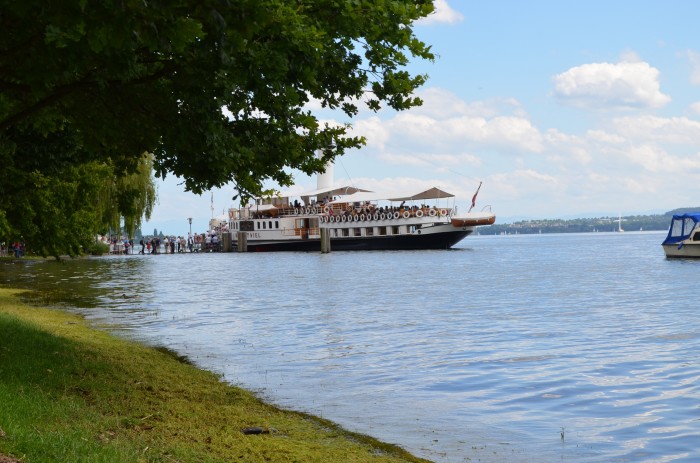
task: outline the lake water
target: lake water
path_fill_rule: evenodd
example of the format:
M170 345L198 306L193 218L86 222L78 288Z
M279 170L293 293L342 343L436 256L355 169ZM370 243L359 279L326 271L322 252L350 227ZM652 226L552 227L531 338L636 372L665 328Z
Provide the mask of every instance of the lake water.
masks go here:
M148 343L167 346L278 405L320 415L346 427L400 445L414 453L438 462L700 462L700 304L696 302L700 260L665 260L660 244L663 233L597 233L570 235L471 236L450 251L294 253L131 256L0 265L1 283L40 289L40 301L81 312L96 323L113 325L121 333Z

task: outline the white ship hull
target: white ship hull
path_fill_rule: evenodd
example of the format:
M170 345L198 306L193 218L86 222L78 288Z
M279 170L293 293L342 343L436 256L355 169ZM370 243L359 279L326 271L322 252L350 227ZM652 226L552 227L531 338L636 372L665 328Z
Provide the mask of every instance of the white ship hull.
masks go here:
M446 214L440 218L438 213L431 217L428 212L423 217L407 216L391 217L377 220L358 214L351 219L325 214L303 214L287 216L265 217L231 220L230 227L234 246L238 247L239 233L244 233L248 251L317 251L321 249L321 230L325 229L330 237L331 249L335 251L352 250L407 250L430 249L449 249L476 230L476 226L453 226L453 219ZM495 217L491 213L471 214L474 221L488 221L488 216Z

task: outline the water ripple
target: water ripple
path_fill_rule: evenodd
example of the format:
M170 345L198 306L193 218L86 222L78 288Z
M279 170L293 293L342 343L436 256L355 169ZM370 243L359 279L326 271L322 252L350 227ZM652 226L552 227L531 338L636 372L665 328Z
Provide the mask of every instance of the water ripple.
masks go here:
M400 444L416 453L439 462L479 461L486 462L700 462L700 368L696 353L700 347L700 330L693 290L700 261L667 261L660 248L661 234L615 234L472 237L462 243L464 249L453 252L227 254L117 257L70 262L0 266L2 282L42 288L43 301L77 309L96 322L115 325L132 337L173 348L201 364L281 405L316 413L358 431Z

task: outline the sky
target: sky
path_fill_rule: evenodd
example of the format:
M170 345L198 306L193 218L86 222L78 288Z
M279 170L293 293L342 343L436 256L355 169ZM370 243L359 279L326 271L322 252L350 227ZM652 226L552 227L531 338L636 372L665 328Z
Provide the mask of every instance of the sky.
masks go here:
M407 111L361 111L354 120L311 106L321 121L353 124L352 134L366 136L368 145L335 160L334 180L375 191L418 191L436 186L455 194L459 211L466 211L481 181L476 210L490 206L500 224L526 219L546 219L662 213L679 207L700 206L700 34L697 27L700 3L692 0L629 0L572 2L557 0L435 0L436 13L416 24L413 31L438 55L434 62L413 61L408 70L429 75L427 83L417 92L425 104ZM192 218L192 231L206 231L209 220L233 207L234 187L227 187L199 196L184 192L181 182L172 176L157 182L159 201L150 220L143 223L142 233L151 233L153 229L183 236L189 230L188 217ZM294 192L315 189L316 179L296 172Z

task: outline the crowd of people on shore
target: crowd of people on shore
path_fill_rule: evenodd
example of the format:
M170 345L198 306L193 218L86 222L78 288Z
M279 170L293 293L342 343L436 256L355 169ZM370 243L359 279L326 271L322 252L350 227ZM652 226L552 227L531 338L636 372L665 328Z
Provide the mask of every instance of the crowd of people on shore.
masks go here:
M25 246L23 242L16 241L9 245L5 242L0 243L0 257L7 257L12 254L15 258L19 258L23 256L25 252Z
M106 235L97 237L97 241L109 247L109 254L174 254L219 251L220 243L219 235L212 233L195 234L189 233L187 239L183 236L166 236L142 237L137 244L134 239L111 237ZM0 242L0 257L13 257L19 259L25 255L25 243L17 241L12 243Z
M187 239L183 236L162 236L142 237L137 244L133 239L101 237L98 239L109 245L109 254L174 254L200 252L218 250L219 243L219 239L218 235L205 233L200 234L196 234L189 233Z

